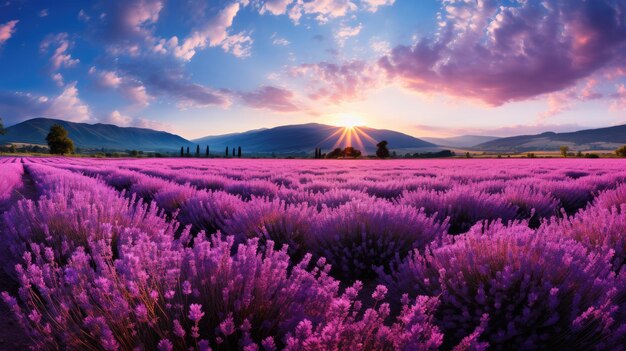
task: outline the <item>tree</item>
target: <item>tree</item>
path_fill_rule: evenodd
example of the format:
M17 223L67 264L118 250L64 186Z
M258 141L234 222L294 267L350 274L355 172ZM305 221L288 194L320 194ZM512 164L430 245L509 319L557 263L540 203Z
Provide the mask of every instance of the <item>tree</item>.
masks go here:
M237 152L237 157L240 158L242 157L242 151L241 146L239 146Z
M225 150L225 156L228 157L229 155L229 147L227 146Z
M60 125L56 124L51 127L49 132L46 138L51 154L58 154L62 155L74 152L74 144L72 140L68 137L68 132Z
M198 145L197 144L196 155L194 156L199 157L200 157L200 146Z
M206 147L206 157L208 158L210 154L210 150L208 144Z
M180 157L184 157L184 148L185 147L181 146L180 155Z
M567 157L569 151L569 147L567 146L561 146L560 148L560 152L563 157Z
M361 151L354 148L354 147L349 146L345 148L343 152L344 157L350 157L357 158L361 156Z
M615 151L617 156L622 157L626 157L626 145L623 146L619 148Z
M343 152L341 148L336 148L325 156L327 157L325 158L338 158L342 156Z
M377 149L376 153L377 157L381 158L382 159L388 158L391 156L387 147L388 143L386 140L383 140L376 145L378 149Z
M582 158L583 156L582 150L581 152L580 150L576 153L576 157L578 158Z
M236 156L236 152L235 147L232 147L232 155L230 156L235 157Z
M186 156L189 157L190 157L190 151L189 147L187 147L186 152Z
M6 134L6 131L3 126L3 122L1 118L0 119L0 135L2 135Z

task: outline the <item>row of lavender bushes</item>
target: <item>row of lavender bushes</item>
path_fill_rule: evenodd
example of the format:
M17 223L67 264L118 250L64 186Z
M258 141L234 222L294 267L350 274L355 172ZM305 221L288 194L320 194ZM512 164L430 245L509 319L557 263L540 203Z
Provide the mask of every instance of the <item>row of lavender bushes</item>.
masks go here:
M203 186L167 182L167 175L149 176L137 169L111 167L83 161L49 167L40 160L26 165L42 197L37 201L21 201L3 216L3 239L15 268L6 267L21 284L18 299L3 293L3 297L32 336L36 347L45 349L76 348L89 350L144 349L276 349L303 350L340 349L390 350L457 349L546 349L569 347L591 349L619 349L624 341L624 247L626 186L604 192L582 212L532 224L538 204L547 204L543 218L558 214L559 200L550 192L526 185L515 192L488 177L481 182L458 181L467 188L403 190L399 198L375 197L362 190L333 188L304 195L328 201L289 201L279 196L259 198L208 190ZM574 163L564 179L549 182L576 183L589 177L592 198L598 191L615 187L619 174L584 172ZM493 210L489 217L471 218L476 206ZM241 169L236 184L245 186L243 173L266 174ZM494 202L493 195L508 196L510 203ZM557 191L575 187L562 184L549 186ZM455 220L466 226L454 231ZM291 165L293 172L301 171L301 165ZM276 183L278 193L288 188Z

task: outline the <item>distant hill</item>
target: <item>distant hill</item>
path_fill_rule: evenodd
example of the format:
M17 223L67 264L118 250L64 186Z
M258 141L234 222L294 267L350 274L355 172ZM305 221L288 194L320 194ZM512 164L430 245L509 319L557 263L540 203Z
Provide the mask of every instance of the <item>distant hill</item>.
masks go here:
M74 141L75 146L87 149L128 150L157 151L177 151L182 146L194 147L195 145L180 136L165 132L142 128L123 127L107 124L92 124L68 122L61 120L42 118L34 118L6 128L7 134L0 136L0 143L6 143L11 142L33 144L46 144L46 137L52 125L59 124L67 130L70 138Z
M499 139L498 137L491 136L469 135L464 135L460 136L444 138L440 138L422 137L421 139L432 143L440 146L444 146L462 148L470 148L477 145Z
M626 144L626 125L595 129L591 129L565 133L558 133L550 132L534 135L525 135L503 138L483 143L473 147L478 150L493 151L511 151L520 152L540 150L551 151L558 150L560 146L566 145L575 150L610 150Z
M344 131L345 128L315 123L282 126L268 129L255 130L246 132L215 136L209 136L192 141L202 145L210 145L211 149L221 151L228 147L242 147L246 153L270 153L283 154L312 153L316 147L321 147L325 153L332 149ZM359 135L366 152L371 153L376 151L376 143L383 140L388 140L390 150L415 150L432 151L441 150L436 145L408 135L390 130L376 129L365 127L359 127L360 133L354 133ZM352 136L352 142L348 143L344 141L339 146L343 147L350 144L356 148L361 148Z

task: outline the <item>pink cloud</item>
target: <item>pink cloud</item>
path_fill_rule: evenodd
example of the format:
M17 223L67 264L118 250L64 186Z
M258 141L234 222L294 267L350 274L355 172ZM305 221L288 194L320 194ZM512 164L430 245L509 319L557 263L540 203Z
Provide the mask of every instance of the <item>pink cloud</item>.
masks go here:
M387 73L409 89L421 92L439 92L450 95L479 100L491 105L500 105L510 101L523 100L547 93L559 91L574 85L581 79L588 77L599 70L621 65L626 51L626 21L620 20L626 9L625 3L605 0L591 1L574 0L570 1L525 1L502 7L496 1L477 1L449 2L442 9L439 32L433 37L422 39L412 46L397 46L391 53L380 60L379 64Z
M0 92L0 117L8 124L14 124L30 118L43 117L56 118L71 121L80 122L89 120L91 117L91 112L89 106L80 99L76 81L66 85L61 93L57 96L51 97L22 92Z
M273 15L281 15L287 13L287 8L294 0L266 0L263 4L260 10L260 13L263 14L267 11Z
M390 6L394 4L396 0L362 0L361 2L365 7L367 11L372 12L377 12L378 8L384 6Z
M13 20L1 25L0 26L0 44L4 43L5 42L12 37L12 36L15 32L15 28L19 20Z
M67 68L72 67L79 63L79 59L74 59L68 51L73 44L67 33L61 33L49 36L40 43L40 52L47 53L52 47L52 55L50 59L50 63L52 71L56 71L62 68Z
M358 8L356 4L349 0L318 0L306 2L299 1L293 5L289 12L289 17L297 24L303 15L313 15L318 22L322 23L326 23L329 19L341 17L345 16L349 13L357 10Z
M307 78L310 92L309 97L314 100L318 100L323 99L333 103L337 103L362 98L367 91L379 86L382 82L383 77L377 65L371 65L363 61L356 60L339 64L325 62L314 64L306 64L295 67L291 69L290 74L295 77Z
M242 100L249 106L256 108L267 109L280 112L290 112L299 111L300 107L294 102L294 93L291 91L283 88L270 86L264 86L252 92L242 93L241 96Z

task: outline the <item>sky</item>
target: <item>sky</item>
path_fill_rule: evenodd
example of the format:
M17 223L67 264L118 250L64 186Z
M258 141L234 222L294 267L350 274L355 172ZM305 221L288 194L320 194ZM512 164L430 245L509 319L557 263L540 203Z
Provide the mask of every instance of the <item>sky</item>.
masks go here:
M206 136L283 125L315 122L337 125L360 125L397 130L416 136L444 137L468 134L503 136L602 127L626 123L626 0L249 0L132 0L64 1L0 0L0 115L6 127L37 116L89 123L109 123L170 131L191 139Z

